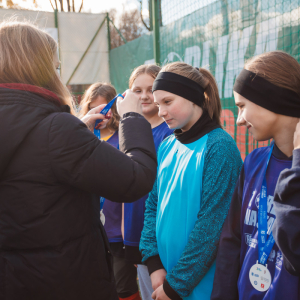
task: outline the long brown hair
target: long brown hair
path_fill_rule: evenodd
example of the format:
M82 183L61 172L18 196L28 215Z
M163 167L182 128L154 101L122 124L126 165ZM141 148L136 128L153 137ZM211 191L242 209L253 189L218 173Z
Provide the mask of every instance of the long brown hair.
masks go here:
M192 80L199 84L204 90L205 102L203 108L207 110L211 119L215 120L220 125L221 104L217 85L215 79L211 73L207 70L203 68L197 69L188 64L181 62L175 62L165 65L161 70L161 72L171 72L183 76Z
M247 61L244 68L264 78L275 85L284 88L289 89L295 92L300 96L300 66L296 59L286 53L282 51L272 51L254 57Z
M0 83L19 83L28 84L47 89L55 93L63 104L69 105L74 115L73 100L70 93L67 88L62 82L56 70L54 63L54 56L57 52L57 44L53 38L48 34L39 29L31 23L27 22L12 21L8 20L0 23Z
M115 97L117 93L115 89L111 84L98 82L91 85L87 91L86 91L80 104L81 110L80 108L79 118L81 118L87 114L90 109L90 104L100 96L106 99L107 103ZM111 108L112 113L112 117L108 122L106 127L110 130L114 131L118 130L119 123L120 117L117 111L116 106L116 101Z
M129 88L131 89L133 84L137 77L141 75L142 74L147 74L151 76L151 77L155 79L160 71L161 69L162 68L154 64L149 64L151 65L140 65L139 67L135 68L131 75L129 79Z

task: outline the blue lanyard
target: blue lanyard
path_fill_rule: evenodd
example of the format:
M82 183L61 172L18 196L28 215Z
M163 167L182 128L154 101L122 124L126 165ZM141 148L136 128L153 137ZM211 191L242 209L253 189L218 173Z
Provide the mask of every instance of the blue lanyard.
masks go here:
M105 202L105 198L104 197L100 197L100 210L104 209L103 208L104 202Z
M260 195L259 207L258 216L258 241L259 259L259 263L265 265L272 249L275 242L272 232L270 227L270 234L267 240L268 233L267 212L267 191L266 174L270 159L273 152L274 142L271 147L267 162L266 168L262 185Z
M100 114L105 115L106 115L111 108L117 98L120 97L124 98L123 95L119 94L118 94L101 110ZM96 126L101 122L102 122L101 118L99 121L98 119L95 123L94 130L94 134L98 137L99 141L101 137L100 130L101 129L96 129Z

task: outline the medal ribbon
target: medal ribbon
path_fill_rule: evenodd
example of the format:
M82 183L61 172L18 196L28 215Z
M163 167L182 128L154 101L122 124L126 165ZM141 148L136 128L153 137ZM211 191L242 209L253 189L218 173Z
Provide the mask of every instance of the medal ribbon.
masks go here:
M273 151L274 142L271 147L267 162L266 168L262 185L261 189L259 205L258 218L258 241L259 259L259 263L265 265L272 249L275 243L275 241L272 234L271 227L270 227L268 232L267 211L267 191L266 174L269 162ZM269 232L270 234L268 239L267 237Z
M104 202L105 202L105 198L104 197L100 197L100 212L103 208Z
M111 108L117 98L120 97L124 98L125 97L121 94L116 95L103 109L102 109L100 113L101 114L105 116ZM103 121L100 119L95 122L94 130L94 134L98 137L99 141L101 139L100 130L101 129L96 129L97 125L101 122Z

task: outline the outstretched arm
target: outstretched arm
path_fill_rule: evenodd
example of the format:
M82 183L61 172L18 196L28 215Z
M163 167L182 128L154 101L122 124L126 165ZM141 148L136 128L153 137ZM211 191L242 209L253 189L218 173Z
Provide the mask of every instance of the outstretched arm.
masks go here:
M125 114L120 122L119 131L119 137L120 151L103 141L99 141L96 136L89 131L85 124L75 117L66 113L60 113L53 117L50 129L48 135L48 151L53 172L55 177L61 182L69 185L104 197L113 201L132 202L140 198L151 191L155 178L157 165L155 148L150 124L139 113L129 113Z

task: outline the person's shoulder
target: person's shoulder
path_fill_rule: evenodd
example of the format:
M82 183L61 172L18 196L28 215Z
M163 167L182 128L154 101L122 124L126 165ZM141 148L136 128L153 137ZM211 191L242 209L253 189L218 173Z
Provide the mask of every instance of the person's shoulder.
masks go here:
M251 153L247 155L245 159L245 163L249 162L250 161L255 160L260 157L264 155L270 151L270 146L265 146L267 147L261 147L254 149Z
M88 129L85 123L83 123L80 119L73 115L69 113L63 112L59 112L61 113L56 113L52 114L47 117L49 125L49 137L56 140L60 138L64 138L66 140L90 139L95 136Z
M205 159L205 168L209 173L213 174L216 170L220 170L220 166L223 166L222 173L230 173L238 175L243 163L240 152L234 140L225 130L219 128L212 131L208 134L208 138L206 146Z
M61 129L67 128L71 128L77 125L80 126L86 127L86 126L80 119L73 115L69 113L65 112L60 112L58 113L54 113L48 116L48 117L51 122L51 126L60 126L63 128Z
M226 131L221 128L217 128L208 133L207 146L207 150L210 151L221 151L224 153L232 154L240 156L240 154L235 141L234 140Z

